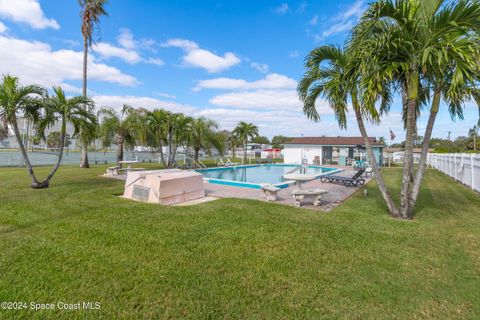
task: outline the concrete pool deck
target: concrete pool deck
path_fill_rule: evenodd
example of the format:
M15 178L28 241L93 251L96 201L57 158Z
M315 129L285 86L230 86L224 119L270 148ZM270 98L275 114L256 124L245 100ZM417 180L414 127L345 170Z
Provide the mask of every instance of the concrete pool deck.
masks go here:
M303 183L303 189L321 188L329 192L322 196L322 201L320 206L314 206L311 201L307 199L302 201L301 207L311 209L328 212L344 201L354 193L361 188L361 186L353 187L346 187L342 184L332 183L323 183L318 179ZM205 183L205 191L207 196L219 198L233 198L248 199L266 201L266 198L260 190L256 189L247 188L216 184L212 183ZM278 191L278 200L271 203L277 203L294 206L294 202L291 193L293 189L293 185ZM355 172L351 167L340 167L343 171L335 175L339 175L349 177L353 176ZM367 178L363 177L367 184L371 179L371 177ZM336 169L340 166L334 166Z
M351 187L346 187L342 184L334 183L323 183L318 179L303 183L303 189L321 188L329 192L322 196L322 200L320 206L314 206L310 200L306 199L302 201L301 207L315 210L328 212L340 204L363 186ZM210 202L214 198L231 198L248 199L266 201L266 198L260 190L256 189L224 185L205 182L205 194ZM294 206L294 202L291 193L293 189L293 184L289 187L282 189L278 192L278 200L271 203L277 203L287 205ZM350 167L321 165L325 167L332 167L344 170L336 175L349 177L353 176L356 172ZM107 177L112 179L125 180L127 175L119 175L114 177ZM366 185L372 178L363 176ZM203 203L208 201L199 201L191 204Z

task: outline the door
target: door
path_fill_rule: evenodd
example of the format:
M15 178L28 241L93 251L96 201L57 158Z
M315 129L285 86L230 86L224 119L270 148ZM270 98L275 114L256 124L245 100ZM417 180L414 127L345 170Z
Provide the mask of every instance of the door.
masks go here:
M332 147L322 147L322 164L331 164L332 160Z

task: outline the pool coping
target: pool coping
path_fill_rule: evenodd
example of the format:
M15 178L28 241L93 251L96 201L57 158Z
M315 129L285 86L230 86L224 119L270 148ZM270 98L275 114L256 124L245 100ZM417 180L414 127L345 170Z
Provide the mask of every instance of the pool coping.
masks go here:
M208 178L204 176L203 178L206 182L214 184L224 185L254 189L261 189L261 186L265 184L271 185L282 189L287 188L296 182L292 180L289 180L273 184L267 183L259 183L243 182L231 180ZM283 166L287 166L296 167L300 165L292 164L277 164L255 164L243 165L220 167L215 167L199 169L195 170L197 172L202 173L202 171L225 170L236 168L240 168L257 167L270 165ZM317 179L322 176L335 173L342 172L343 169L336 168L332 168L334 170L316 175L313 180ZM307 165L307 167L326 168L330 168L316 165Z

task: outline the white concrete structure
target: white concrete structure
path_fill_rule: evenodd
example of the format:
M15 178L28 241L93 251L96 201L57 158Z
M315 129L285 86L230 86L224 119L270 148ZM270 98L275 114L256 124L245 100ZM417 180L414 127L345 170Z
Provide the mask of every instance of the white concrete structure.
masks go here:
M468 186L473 190L480 192L480 153L475 154L471 153L467 154L463 153L442 154L428 153L427 164L428 165L446 174L456 180Z
M175 204L205 197L204 184L203 176L200 173L191 171L185 171L177 169L169 169L165 170L135 171L128 171L125 186L124 197L144 202L157 203L167 205Z

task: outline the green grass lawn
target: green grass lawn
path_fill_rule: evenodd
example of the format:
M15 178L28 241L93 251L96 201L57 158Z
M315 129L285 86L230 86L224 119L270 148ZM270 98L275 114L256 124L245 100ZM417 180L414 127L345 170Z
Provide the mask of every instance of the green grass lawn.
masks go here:
M369 183L367 198L360 191L329 214L256 201L224 199L191 207L166 207L129 201L118 197L123 191L123 182L97 177L106 167L98 167L88 170L63 166L47 190L31 190L25 169L0 169L0 301L17 301L43 303L99 301L102 309L93 311L31 310L10 311L0 310L0 318L37 319L115 318L268 319L480 319L480 196L441 174L428 170L414 221L399 221L389 218L374 184ZM383 170L388 184L400 186L400 169ZM46 173L49 168L41 168L39 172Z

